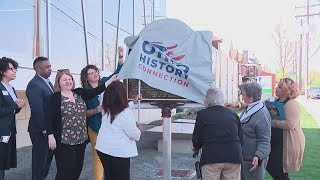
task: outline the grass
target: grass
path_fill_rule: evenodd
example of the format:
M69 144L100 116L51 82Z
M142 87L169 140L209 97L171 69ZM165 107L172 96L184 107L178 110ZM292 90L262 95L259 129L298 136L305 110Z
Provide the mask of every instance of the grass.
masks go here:
M302 165L299 172L291 173L289 173L290 179L295 180L320 180L320 138L319 140L320 134L320 128L313 117L306 110L302 105L301 107L301 125L306 138L306 143ZM272 179L270 175L266 173L266 180L272 180Z

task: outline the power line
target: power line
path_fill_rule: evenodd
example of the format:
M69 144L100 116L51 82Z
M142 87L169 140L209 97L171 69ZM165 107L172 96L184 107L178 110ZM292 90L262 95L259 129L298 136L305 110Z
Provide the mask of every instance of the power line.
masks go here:
M309 58L310 59L317 53L320 48L320 43L319 45L315 51Z
M76 12L76 11L72 9L67 5L61 1L59 0L55 0L57 1L63 5L68 9L71 11L75 14L79 16L79 17L83 17L81 15Z
M116 28L117 28L117 26L107 21L104 22L106 23ZM128 33L129 35L133 35L133 34L119 27L119 29L123 31L124 32Z
M83 28L83 25L82 25L76 20L62 10L53 4L51 2L51 6L53 7L63 14L69 18L75 23L82 28ZM97 39L101 41L101 39L92 33L90 32L87 33L89 34Z
M57 1L63 5L68 9L78 16L81 17L83 17L74 10L60 0L55 0ZM133 35L133 34L119 27L120 30L127 33L131 35ZM117 26L107 21L104 22L116 28ZM94 28L96 27L93 27L89 25L89 27Z
M76 20L68 14L55 5L51 3L51 7L52 6L59 11L69 18L79 26L82 28L83 28L83 25L81 24ZM103 40L92 33L90 32L87 33L92 36L101 41ZM129 35L133 35L133 34L119 27L120 30L129 34ZM116 28L117 28L117 26L107 21L104 22L106 23ZM76 12L69 8L67 9L69 9L73 12L78 15Z
M25 0L23 0L23 2L33 7L34 8L36 6L34 5L29 2Z
M0 12L14 12L27 11L31 11L31 9L8 9L6 10L0 10Z

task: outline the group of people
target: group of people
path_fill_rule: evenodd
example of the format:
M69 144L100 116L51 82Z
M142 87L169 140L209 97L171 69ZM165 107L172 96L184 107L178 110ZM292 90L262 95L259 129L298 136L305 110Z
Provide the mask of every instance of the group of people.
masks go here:
M33 65L36 74L27 85L26 93L31 110L31 115L28 130L32 144L32 180L44 180L49 172L53 156L55 156L57 171L55 180L78 180L82 170L86 145L90 141L92 146L93 160L92 164L95 179L100 180L104 177L108 180L130 180L130 158L138 155L136 143L140 138L143 127L135 121L132 111L134 105L138 100L138 95L133 102L128 102L125 85L116 78L123 64L123 47L118 50L119 64L115 72L111 76L101 78L98 69L95 65L88 65L82 69L80 79L82 88L75 88L75 81L69 69L62 69L57 71L54 86L49 79L52 70L49 59L40 56L34 60ZM267 170L275 180L289 180L288 173L299 171L303 156L305 144L305 138L300 125L300 111L299 104L295 99L299 94L296 83L291 78L283 78L279 81L276 91L277 100L284 105L286 119L277 120L272 118L265 104L261 99L262 91L261 86L255 82L246 82L240 86L244 102L225 104L222 91L216 87L208 89L204 103L206 108L198 111L192 139L194 152L202 150L200 162L202 176L203 180L214 179L239 180L263 180ZM18 63L12 59L4 57L0 59L0 180L5 180L5 170L17 167L16 132L15 116L26 104L26 100L18 97L10 82L16 78ZM244 109L239 116L232 108Z
M81 72L81 79L82 88L75 88L75 81L69 69L61 69L57 71L54 86L49 79L52 70L49 59L45 57L37 57L32 64L36 74L27 85L26 94L30 105L31 113L28 130L32 144L32 180L44 180L48 175L53 157L55 157L57 170L55 180L77 180L81 173L83 165L85 149L88 142L91 142L93 157L93 170L95 179L100 180L104 178L110 180L130 180L130 158L138 155L136 143L140 138L143 127L135 121L132 110L139 99L137 95L132 102L128 102L125 85L117 79L117 74L123 65L123 47L118 49L119 64L115 72L110 76L101 78L98 69L95 65L87 65ZM2 57L0 61L0 133L0 180L5 180L5 170L17 167L16 132L15 116L26 104L26 100L18 98L14 88L10 85L10 81L16 79L16 74L18 67L18 62L10 58Z
M240 102L225 104L223 94L221 90L217 88L211 88L207 91L204 104L206 108L198 112L192 139L194 152L202 151L200 162L202 179L207 180L214 180L218 179L225 180L264 180L266 170L275 180L289 180L289 173L299 171L302 162L305 144L305 137L300 124L300 109L299 104L295 99L299 94L297 85L291 78L282 78L279 82L276 91L277 100L283 104L286 118L280 120L272 119L265 103L261 100L262 90L261 86L256 82L245 82L240 86L243 99L244 102ZM243 109L240 115L230 109Z

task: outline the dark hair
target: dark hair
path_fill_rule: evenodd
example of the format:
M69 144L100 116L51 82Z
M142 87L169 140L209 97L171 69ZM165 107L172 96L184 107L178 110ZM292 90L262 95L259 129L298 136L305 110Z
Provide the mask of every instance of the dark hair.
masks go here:
M242 77L242 83L244 83L250 80L248 77Z
M36 58L33 63L33 67L35 70L35 67L39 62L48 61L48 58L41 56L40 56Z
M112 123L117 115L121 112L126 108L128 107L128 101L126 91L126 87L122 82L118 81L114 81L109 85L105 91L102 105L104 110L110 117L110 123Z
M2 81L3 75L3 73L9 69L9 64L11 63L13 65L14 69L17 69L19 67L18 62L17 62L14 60L10 58L4 57L3 56L0 60L0 78Z
M87 65L86 67L81 70L80 80L81 82L82 87L90 87L90 84L89 84L87 79L88 75L87 73L89 69L93 69L97 71L98 73L99 71L99 69L94 65Z

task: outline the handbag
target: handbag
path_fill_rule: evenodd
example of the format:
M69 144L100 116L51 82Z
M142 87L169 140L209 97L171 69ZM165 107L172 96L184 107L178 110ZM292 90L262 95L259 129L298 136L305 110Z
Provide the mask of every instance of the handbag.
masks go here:
M193 157L198 159L197 160L195 163L195 167L197 179L202 179L201 170L200 164L201 150L198 150L200 151L194 153Z

